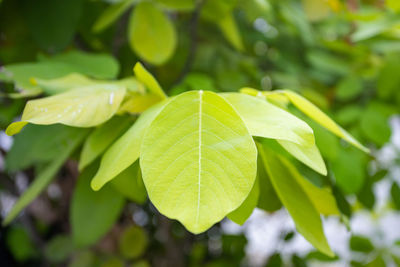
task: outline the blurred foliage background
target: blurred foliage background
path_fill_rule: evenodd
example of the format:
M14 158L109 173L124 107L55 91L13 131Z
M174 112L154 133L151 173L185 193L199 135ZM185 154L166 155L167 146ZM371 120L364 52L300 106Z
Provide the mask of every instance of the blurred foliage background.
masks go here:
M114 192L105 191L101 196L88 193L86 199L71 199L75 190L88 190L79 184L89 183L91 169L85 170L77 184L76 148L65 156L71 159L66 161L49 187L9 226L0 228L0 266L99 266L103 267L140 266L400 266L400 238L399 229L400 221L400 125L398 116L400 103L400 0L393 0L123 0L1 0L0 5L0 104L0 123L2 130L21 114L26 99L41 94L29 78L51 79L75 72L101 79L113 79L131 76L133 65L140 60L152 72L169 96L190 90L237 91L244 86L266 91L285 88L300 92L326 112L359 140L372 149L371 157L352 148L306 118L315 131L318 146L327 162L329 176L342 216L335 219L347 226L345 239L338 243L328 238L334 248L342 248L337 257L330 259L315 251L298 249L285 250L298 235L292 230L276 228L278 238L266 254L254 252L248 228L257 225L260 215L238 229L225 222L198 236L188 233L179 223L166 219L144 198L119 201ZM13 139L1 132L0 183L1 217L5 216L16 199L36 176L41 175L53 159L63 154L74 131L65 126L31 126ZM71 237L70 208L76 203L97 203L108 200L113 201L107 211L90 211L94 215L79 223L106 229L107 234L97 239L84 232L81 242L84 246L76 247ZM281 216L280 206L269 191L258 203L258 210L269 215L263 222L266 228L274 216ZM355 217L363 225L373 225L373 230L357 234L352 228ZM324 178L303 166L302 171L316 184L323 184ZM377 223L389 214L394 218L389 225ZM257 251L267 250L271 245L260 243ZM385 239L384 232L395 237Z

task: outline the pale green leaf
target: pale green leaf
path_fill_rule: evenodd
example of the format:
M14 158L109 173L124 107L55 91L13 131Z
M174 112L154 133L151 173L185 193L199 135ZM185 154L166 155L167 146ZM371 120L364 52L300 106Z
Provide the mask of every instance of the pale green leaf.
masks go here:
M190 91L177 96L167 104L154 120L146 132L141 149L140 164L142 169L143 179L151 201L159 211L167 217L179 220L188 230L194 233L202 233L241 205L252 189L256 176L257 151L253 140L241 118L225 99L212 92Z
M91 186L94 190L98 190L106 183L111 180L120 173L132 164L139 158L141 145L144 134L145 131L152 121L157 115L168 100L166 100L158 104L143 113L130 129L113 144L103 155L99 169L96 175L91 182Z
M229 13L217 22L221 30L225 37L230 43L233 47L240 51L243 51L244 49L242 38L239 31L232 13Z
M132 122L129 118L125 117L114 117L108 121L104 124L95 129L89 136L86 140L82 149L80 157L79 165L79 169L82 170L91 163L107 149L114 141L117 138L125 131Z
M296 169L284 158L273 154L267 147L259 144L258 146L258 150L263 160L272 183L279 197L294 221L299 232L315 247L322 252L330 256L334 256L334 254L330 248L325 236L320 216L317 210L305 191L295 178Z
M134 93L128 93L126 96L124 101L121 105L118 111L118 114L129 113L134 114L141 113L148 109L162 100L159 96L160 95L150 94L146 94L138 93L132 92Z
M325 163L323 159L317 146L314 144L311 146L305 146L284 140L277 140L278 143L293 156L300 161L317 172L323 175L327 175L327 171Z
M167 97L166 95L157 81L151 73L145 69L143 65L139 62L138 61L135 65L133 70L136 77L139 81L143 83L150 92L156 95L157 95L163 99Z
M120 86L108 84L101 84L79 88L60 94L36 100L28 101L26 105L20 122L13 123L7 128L6 133L12 135L17 133L28 123L44 125L59 123L71 126L80 127L90 127L98 125L110 119L117 111L124 97L126 89Z
M40 172L32 183L26 191L22 195L15 204L7 215L3 222L3 225L7 225L30 203L43 191L52 180L58 171L73 151L80 145L84 138L87 134L87 130L77 129L71 129L71 135L65 144L64 149L42 170Z
M121 213L125 202L123 196L116 191L110 186L105 186L102 190L95 192L90 187L90 181L96 171L98 164L93 164L86 168L78 179L72 198L70 210L70 220L73 240L77 246L82 247L93 244L100 239L103 235L107 233L116 221Z
M170 9L174 10L185 11L189 11L194 9L196 0L158 0L156 1L160 3L164 6Z
M147 193L142 180L141 171L139 165L139 161L136 162L116 176L110 183L117 191L130 200L140 204L142 204L146 201L147 197Z
M247 197L243 203L235 210L230 213L229 213L227 217L234 222L240 225L243 225L248 218L249 218L253 211L256 207L258 203L259 195L260 192L258 179L256 179L252 189Z
M363 151L369 154L369 149L362 145L347 132L338 125L328 116L319 109L319 108L303 97L291 91L285 90L283 92L293 104L295 106L301 111L309 117L339 137L342 138L351 144Z
M136 0L124 0L112 5L111 5L106 9L104 11L98 18L93 26L93 31L97 33L102 31L112 24L113 23L126 11L131 7Z
M40 87L45 93L50 95L60 93L73 88L79 87L83 87L95 84L96 82L88 77L78 73L72 73L65 76L58 78L53 79L49 79L31 78L31 83Z
M150 2L142 2L136 6L130 18L128 29L128 34L130 46L138 55L138 56L151 63L157 65L161 65L171 58L175 50L177 43L177 38L174 26L167 16L152 3Z
M222 96L232 105L242 118L246 125L251 135L262 137L289 141L301 145L310 146L315 143L313 131L307 124L293 115L271 104L260 98L238 93L223 93Z

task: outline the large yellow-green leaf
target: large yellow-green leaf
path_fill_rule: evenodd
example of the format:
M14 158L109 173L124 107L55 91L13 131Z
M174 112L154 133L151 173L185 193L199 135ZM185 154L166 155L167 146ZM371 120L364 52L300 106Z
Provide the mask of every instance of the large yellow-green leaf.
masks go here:
M135 0L123 0L115 4L111 5L106 9L104 11L97 19L94 25L93 26L93 31L98 33L99 32L103 31L105 29L118 19L124 12L132 6Z
M179 220L188 230L194 233L200 233L206 230L241 205L252 189L256 176L257 153L254 142L244 123L233 107L220 96L212 92L190 91L177 96L167 104L154 120L146 132L142 144L140 160L144 182L151 201L160 212L168 217Z
M154 94L159 96L162 100L163 99L167 97L166 95L157 81L151 73L145 69L143 65L139 62L138 61L135 65L133 70L136 77L139 81L143 83L150 92Z
M327 172L325 164L316 146L312 129L304 122L293 115L260 98L248 95L235 93L225 93L221 95L227 99L239 113L243 119L251 135L275 139L291 154L305 164L325 176Z
M6 133L12 135L17 133L28 123L44 125L59 123L71 126L80 127L90 127L98 125L110 119L117 111L124 97L126 89L120 86L108 84L101 84L79 88L60 94L36 100L28 101L24 110L21 121L13 123L7 128Z
M325 237L320 216L312 201L311 201L306 192L296 179L295 175L296 171L293 166L286 159L271 152L266 146L258 144L258 150L263 160L272 183L279 197L291 216L295 223L298 231L315 247L322 252L330 256L334 256L334 255Z
M177 42L176 32L174 26L167 16L151 2L142 2L137 5L132 13L129 23L128 30L129 42L132 48L138 55L138 56L151 63L156 65L160 65L166 62L173 54L175 50Z
M250 216L256 207L258 203L259 195L260 192L258 179L256 179L252 189L247 197L243 203L235 210L230 213L229 213L227 217L234 222L240 225L243 225Z
M328 116L312 103L303 97L291 91L286 90L282 93L301 111L315 121L339 137L342 138L363 151L369 153L369 149L362 145L348 133L338 125Z
M145 94L133 92L131 94L131 92L126 95L124 102L121 105L118 111L118 114L129 113L135 114L144 112L144 111L148 109L162 100L158 95L152 94Z
M160 111L164 104L169 101L167 100L158 104L143 113L130 129L113 144L104 154L101 160L100 166L98 171L91 183L91 187L95 190L99 190L104 184L111 180L120 173L132 164L139 158L141 145L144 133L147 128Z
M313 130L304 122L288 112L273 105L259 98L243 94L233 93L225 93L220 94L232 105L242 118L248 128L251 135L262 137L289 141L295 143L302 145L309 146L313 145L315 141L314 139Z
M66 139L63 148L60 152L46 167L42 169L27 190L23 192L23 193L7 215L3 222L3 225L7 225L28 205L43 191L56 175L58 171L70 155L81 143L88 132L86 130L70 128L66 128L65 131L67 131L69 136L65 135Z
M123 131L126 130L129 125L132 124L132 120L126 117L122 117L116 116L108 121L104 124L100 126L92 132L86 140L82 149L80 157L79 165L79 169L82 170L96 159L100 155L104 152L107 147L113 143L116 138L118 138Z

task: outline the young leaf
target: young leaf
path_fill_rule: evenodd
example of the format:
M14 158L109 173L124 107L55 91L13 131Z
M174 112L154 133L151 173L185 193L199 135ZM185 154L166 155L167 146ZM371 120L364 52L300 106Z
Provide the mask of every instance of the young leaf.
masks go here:
M82 170L96 159L100 155L104 152L107 147L113 143L116 138L120 136L120 134L124 132L132 122L129 118L125 117L114 117L93 131L86 140L82 149L79 164L79 169Z
M13 135L17 133L28 123L44 125L59 123L71 126L80 127L90 127L98 125L110 119L117 111L125 95L125 87L107 84L101 84L79 88L60 94L36 100L28 101L24 110L21 121L10 124L5 132L9 135Z
M162 99L166 98L167 96L166 95L157 81L151 73L145 69L143 65L139 62L137 62L134 67L133 70L135 75L138 80L142 82L151 93L157 95Z
M110 183L117 191L130 200L140 204L142 204L146 201L147 197L147 193L145 188L143 182L139 165L139 161L137 161L122 172L113 179Z
M151 201L160 212L170 218L177 219L191 232L198 233L205 231L232 211L239 207L249 194L253 186L256 175L256 163L257 153L254 142L242 120L229 103L215 93L199 91L190 91L177 96L167 104L154 120L146 132L141 149L140 165L142 169L143 179Z
M327 172L325 164L316 146L312 129L304 122L293 115L257 97L243 94L231 93L220 94L231 103L241 116L249 130L250 134L267 138L275 139L290 153L305 164L325 176Z
M111 146L104 154L101 160L100 166L98 171L91 183L92 190L98 190L106 183L111 180L120 173L132 164L139 158L141 145L144 134L145 131L150 124L157 115L168 100L164 100L166 101L159 103L143 113L130 129Z
M284 140L277 140L277 142L293 156L300 161L317 172L323 175L327 175L327 171L325 163L322 157L318 148L315 144L311 146L305 146L299 145L295 143Z
M266 146L258 145L258 150L266 167L268 173L272 183L279 197L293 219L299 232L313 245L322 252L330 256L334 256L334 254L330 248L323 231L323 228L320 216L318 212L304 190L295 177L296 169L284 158L273 154Z
M259 98L243 94L233 93L223 93L222 96L232 105L242 118L248 128L251 135L274 139L289 141L300 145L309 146L313 145L315 141L314 139L313 130L304 122L293 115Z
M233 47L240 51L244 51L244 47L242 39L239 31L232 13L229 13L217 22L221 30L225 37L230 43Z
M126 99L121 105L118 111L118 114L130 113L133 114L141 113L145 111L154 105L161 101L161 99L158 95L152 94L131 93L127 93Z
M75 244L80 247L88 246L99 240L112 226L118 218L122 210L124 203L124 197L112 188L113 187L108 186L97 192L93 191L90 187L90 181L96 171L98 164L93 164L86 168L78 179L72 199L70 211L70 220L72 231L72 236Z
M3 225L7 225L32 201L44 190L54 177L58 171L70 155L81 143L88 132L87 130L77 129L71 128L71 135L65 144L63 150L42 170L40 172L32 183L26 191L22 195L15 204L7 215L3 222Z
M161 65L167 61L173 54L176 48L177 40L175 29L168 17L151 2L142 2L137 5L132 13L129 23L128 30L129 42L132 48L138 55L138 56L151 63L157 65Z
M109 26L114 22L126 11L132 6L135 0L124 0L112 5L111 5L106 9L104 11L98 18L93 26L93 31L97 33L101 32Z
M291 91L285 90L283 92L293 104L301 111L315 121L339 137L342 138L351 144L363 151L369 154L369 149L362 145L348 133L334 122L334 121L319 109L319 108L303 97Z
M234 222L242 226L245 222L250 216L257 205L259 197L260 190L259 189L259 183L257 178L254 183L253 187L249 194L242 204L235 210L228 214L227 217Z

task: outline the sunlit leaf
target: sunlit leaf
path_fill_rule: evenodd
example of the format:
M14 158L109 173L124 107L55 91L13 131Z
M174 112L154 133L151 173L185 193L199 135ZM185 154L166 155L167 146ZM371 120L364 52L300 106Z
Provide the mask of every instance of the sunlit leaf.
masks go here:
M138 55L138 56L151 63L157 65L161 65L171 58L175 51L177 40L175 29L168 17L151 2L142 2L137 5L132 13L129 23L128 32L129 38L129 42L132 48Z
M98 172L91 182L91 186L94 190L98 190L106 183L111 180L120 173L132 164L139 158L142 140L146 129L157 115L168 100L165 100L165 102L159 103L143 113L130 129L115 142L103 155Z
M87 134L88 130L76 129L71 128L71 134L70 138L65 141L63 149L44 169L43 168L32 183L28 188L21 196L15 204L7 215L3 222L3 225L7 225L29 204L43 191L52 180L55 176L58 171L73 151L80 145L84 138Z
M196 0L155 0L160 3L166 7L172 9L172 10L189 11L194 9Z
M319 109L319 108L303 97L291 91L287 90L283 92L294 105L301 111L315 121L339 137L342 138L363 151L369 153L369 149L363 146L348 133L334 122L334 121Z
M139 62L138 61L135 65L133 70L137 79L142 82L151 93L157 95L162 99L166 98L166 95L157 81L151 73L145 69L143 65Z
M227 217L234 222L240 225L243 225L248 218L249 218L253 211L256 206L257 206L260 192L258 178L254 183L253 187L249 194L242 204L235 210L228 214Z
M146 132L141 149L140 164L142 169L143 179L151 201L160 212L170 218L177 219L190 231L194 233L200 233L205 231L232 211L239 207L250 192L256 177L256 161L257 153L254 142L242 120L229 103L215 93L199 91L191 91L177 96L167 104L154 120ZM155 162L158 168L153 168Z
M132 122L129 118L125 117L115 117L110 120L93 131L86 140L82 149L80 157L79 165L79 169L82 170L91 163L106 150L106 148L114 142L128 127Z
M258 145L258 150L263 160L272 183L280 199L290 214L296 225L297 230L314 246L322 252L330 256L334 256L334 254L330 248L323 231L322 224L319 213L305 191L295 178L296 172L295 168L284 158L273 154L266 146Z
M90 245L98 241L103 235L107 233L118 218L125 202L123 196L116 191L110 186L105 186L102 190L95 192L90 187L90 182L97 169L97 164L93 164L84 170L78 179L72 199L70 210L70 220L72 231L72 235L75 245L82 247Z
M90 127L98 125L110 119L117 111L124 97L126 91L125 87L107 84L101 84L79 88L60 94L36 100L28 101L26 105L20 122L13 123L7 128L6 133L12 135L17 133L28 123L44 125L59 123L71 126L80 127Z
M111 5L106 9L104 11L98 18L93 26L93 31L98 33L102 31L107 28L110 24L114 23L121 15L131 7L136 0L124 0L112 5Z

